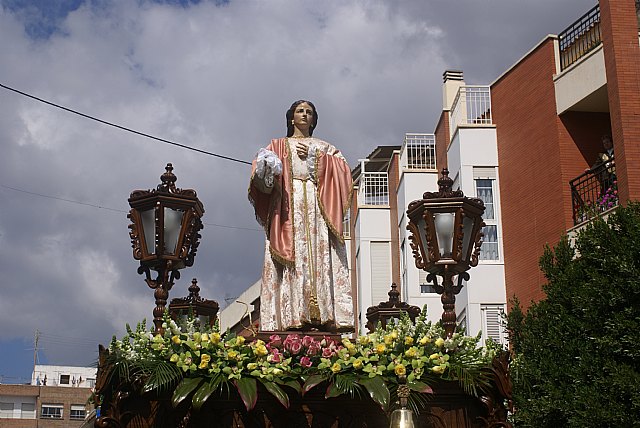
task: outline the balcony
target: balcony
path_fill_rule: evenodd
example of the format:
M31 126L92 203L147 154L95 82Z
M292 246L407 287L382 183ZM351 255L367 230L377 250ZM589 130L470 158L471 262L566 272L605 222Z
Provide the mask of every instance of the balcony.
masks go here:
M479 125L485 126L492 125L490 87L485 85L468 85L461 86L452 105L451 113L450 134L452 138L457 130L460 126Z
M617 206L618 204L617 183L615 171L615 159L599 165L584 173L570 181L573 211L573 221L575 226L587 221Z
M435 134L407 133L400 154L400 165L407 171L413 171L436 170Z
M560 70L563 71L601 44L600 27L600 10L599 5L597 5L558 35L560 55Z
M600 7L597 5L558 35L560 55L560 71L564 70L573 64L593 50L601 44L600 23ZM635 7L639 30L640 28L640 0L635 0Z
M361 206L389 206L388 176L386 172L363 172L359 178L359 183L358 204Z

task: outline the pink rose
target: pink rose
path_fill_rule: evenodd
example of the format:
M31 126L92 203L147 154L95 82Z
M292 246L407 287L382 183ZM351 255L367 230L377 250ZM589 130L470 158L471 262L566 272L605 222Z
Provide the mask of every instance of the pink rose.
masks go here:
M310 356L314 356L318 354L319 353L321 349L320 346L317 342L315 342L308 347L306 354Z
M276 334L269 336L270 341L269 344L269 345L273 347L277 347L281 346L282 342L282 340L280 336Z
M333 354L333 351L329 348L323 348L322 351L322 357L326 358L330 358Z
M308 368L312 366L312 362L310 358L306 356L305 356L300 359L300 365L301 365L306 368Z
M302 340L302 342L303 346L307 347L307 348L311 346L315 343L315 340L310 336L304 336Z
M284 341L284 349L290 352L292 351L292 345L294 344L298 344L301 348L302 344L298 335L294 334L286 337ZM300 349L298 349L298 353L299 351Z
M298 341L299 342L294 342L290 344L289 348L289 352L294 355L297 355L302 349L302 343Z
M280 363L282 359L282 354L277 350L279 349L275 348L271 350L271 354L268 358L269 361L275 363Z

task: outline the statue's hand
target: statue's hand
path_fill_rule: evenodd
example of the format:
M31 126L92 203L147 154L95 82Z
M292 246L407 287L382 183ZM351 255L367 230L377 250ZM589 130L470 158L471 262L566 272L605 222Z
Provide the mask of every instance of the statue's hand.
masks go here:
M309 146L307 142L301 142L303 141L296 143L296 151L298 155L301 159L305 159L308 155Z

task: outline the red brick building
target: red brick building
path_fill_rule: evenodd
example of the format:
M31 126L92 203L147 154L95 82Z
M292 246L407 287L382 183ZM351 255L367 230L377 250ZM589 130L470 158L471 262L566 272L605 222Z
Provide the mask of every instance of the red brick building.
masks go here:
M542 289L545 279L537 264L545 244L554 245L562 236L586 219L582 214L587 208L600 207L603 193L602 179L593 171L588 172L602 151L602 136L612 136L615 159L615 176L620 204L640 199L640 51L638 32L638 10L640 2L632 0L600 0L599 4L557 36L548 36L526 54L491 85L492 113L497 132L504 239L505 277L508 297L516 296L526 308L531 300L544 298Z

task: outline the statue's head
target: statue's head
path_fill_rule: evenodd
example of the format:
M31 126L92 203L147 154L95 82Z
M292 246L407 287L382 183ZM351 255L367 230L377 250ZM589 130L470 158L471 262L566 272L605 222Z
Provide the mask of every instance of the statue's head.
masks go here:
M307 103L313 110L313 119L309 129L309 135L311 136L317 125L318 118L318 114L315 106L312 102L305 100L299 100L294 102L286 113L287 137L291 137L294 132L294 128L292 122L294 116L294 112L298 105L303 103Z

